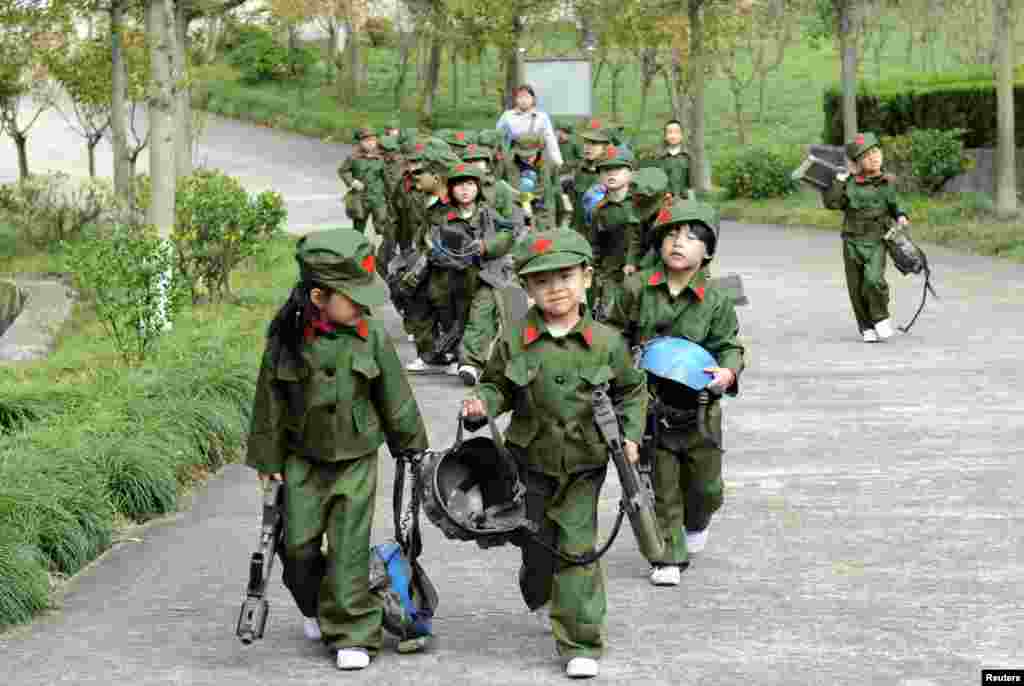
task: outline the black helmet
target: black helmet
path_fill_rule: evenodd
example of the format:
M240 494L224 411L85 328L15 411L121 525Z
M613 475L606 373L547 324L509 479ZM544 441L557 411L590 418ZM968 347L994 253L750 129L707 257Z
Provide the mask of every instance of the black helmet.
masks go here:
M461 420L454 445L444 452L426 451L421 467L420 479L423 509L429 519L450 539L476 541L480 547L487 548L517 541L521 529L527 526L524 492L514 460L505 449L500 435L491 421L493 438L477 437L464 441Z

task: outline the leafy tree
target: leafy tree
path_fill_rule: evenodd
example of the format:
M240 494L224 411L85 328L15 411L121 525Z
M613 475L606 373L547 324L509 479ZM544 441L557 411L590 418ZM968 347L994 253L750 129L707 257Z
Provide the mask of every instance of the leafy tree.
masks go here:
M57 108L72 130L85 139L88 155L89 177L96 177L95 160L95 149L110 125L111 117L112 62L109 37L104 36L97 39L88 39L68 49L51 53L47 60L47 66L52 76L62 87L67 98L58 102Z

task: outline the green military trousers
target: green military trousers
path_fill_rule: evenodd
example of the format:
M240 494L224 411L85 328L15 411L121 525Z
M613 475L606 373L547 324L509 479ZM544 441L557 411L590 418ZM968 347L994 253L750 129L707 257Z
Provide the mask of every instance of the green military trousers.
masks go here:
M355 230L365 234L365 230L368 219L372 217L374 231L385 239L385 242L394 242L394 232L386 199L382 197L366 196L364 200L365 208L364 212L352 216L353 226Z
M461 364L471 365L482 373L491 354L494 343L499 335L504 317L504 307L501 294L494 287L481 282L477 288L470 306L462 339L459 346L459 359Z
M359 646L375 656L382 643L382 603L369 589L370 540L376 490L378 462L376 453L358 459L333 463L320 463L290 455L285 466L285 539L283 579L305 617L318 617L324 642L334 649ZM327 534L327 554L322 553L322 539Z
M708 526L712 516L723 505L722 448L706 442L696 427L670 432L662 427L654 457L653 478L655 493L655 511L658 524L666 543L666 554L664 560L651 560L652 563L683 564L689 560L684 530L701 531ZM713 436L721 436L722 415L720 401L709 404L707 415L708 431Z
M558 653L565 658L582 657L599 658L602 654L606 631L606 598L604 569L600 561L585 566L566 566L549 551L532 539L524 538L519 583L524 600L532 611L550 601L550 617ZM565 553L581 554L593 551L596 546L598 533L597 510L599 494L607 471L600 469L556 478L526 470L522 474L526 487L527 516L539 525L539 537Z
M452 269L443 269L432 266L414 297L414 301L406 313L405 329L413 335L419 356L429 363L442 363L431 359L438 334L434 324L440 324L439 328L444 329L460 319L461 309L468 309L473 294L467 281L470 277L465 272Z
M873 328L876 322L889 318L889 288L885 278L887 253L882 240L872 240L843 238L843 257L849 296L860 331Z

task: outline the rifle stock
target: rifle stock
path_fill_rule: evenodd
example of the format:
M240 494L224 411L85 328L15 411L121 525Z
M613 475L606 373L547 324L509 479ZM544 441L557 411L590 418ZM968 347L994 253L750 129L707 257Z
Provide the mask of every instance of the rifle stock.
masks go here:
M663 560L665 553L665 543L655 516L652 490L649 482L626 458L619 420L610 397L605 389L596 389L593 394L593 404L595 421L602 436L608 446L609 454L618 474L622 491L622 502L642 554L651 562Z
M284 488L282 482L270 480L263 493L263 509L259 548L251 556L249 579L246 590L246 596L242 603L236 628L236 634L244 645L249 645L254 641L263 637L269 610L269 604L265 597L275 557L282 536L284 520L283 507L283 494Z

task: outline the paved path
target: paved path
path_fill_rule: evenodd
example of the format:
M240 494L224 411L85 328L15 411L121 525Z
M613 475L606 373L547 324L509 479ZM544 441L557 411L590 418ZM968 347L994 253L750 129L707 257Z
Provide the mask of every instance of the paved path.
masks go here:
M912 333L877 346L860 343L845 296L838 238L832 233L725 223L717 271L742 273L752 305L739 311L752 354L740 397L727 403L726 505L714 521L709 544L676 589L654 589L628 530L607 555L609 647L599 682L628 684L842 684L961 685L979 683L981 667L1024 667L1023 447L1024 266L958 255L934 246L928 250L941 300L931 302ZM401 657L388 650L363 674L340 674L323 649L302 639L299 615L279 582L271 590L272 611L265 641L242 647L232 634L257 525L258 493L252 471L232 465L198 494L191 510L140 531L76 578L56 611L0 637L5 684L403 684L535 684L564 682L551 641L526 612L517 596L515 549L481 551L472 544L445 540L425 519L425 566L441 592L436 645L426 654ZM413 381L435 447L450 445L454 435L453 415L464 390L454 378L418 378ZM905 322L917 304L920 282L892 274L896 319ZM601 520L605 533L614 514L619 488L612 477L602 496ZM391 530L387 488L378 500L375 540L384 540ZM382 484L391 484L392 464L381 459ZM410 344L398 343L405 360L413 356Z

